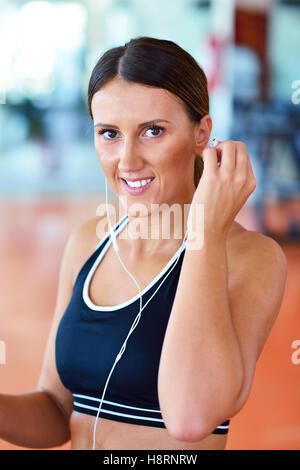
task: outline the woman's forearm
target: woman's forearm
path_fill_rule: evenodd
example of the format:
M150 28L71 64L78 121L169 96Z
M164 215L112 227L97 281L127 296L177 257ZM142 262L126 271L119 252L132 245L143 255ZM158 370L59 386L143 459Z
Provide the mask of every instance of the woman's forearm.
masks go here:
M33 448L48 448L61 445L69 440L70 436L68 419L52 398L45 392L39 391L18 395L12 395L0 394L0 438L18 446Z
M228 289L228 274L226 238L206 233L204 243L201 249L193 250L186 249L173 306L164 341L160 362L158 386L160 404L166 422L180 435L185 432L184 429L195 430L196 434L214 425L219 425L218 419L226 420L231 417L228 413L237 398L242 385L243 375L242 359L230 312Z

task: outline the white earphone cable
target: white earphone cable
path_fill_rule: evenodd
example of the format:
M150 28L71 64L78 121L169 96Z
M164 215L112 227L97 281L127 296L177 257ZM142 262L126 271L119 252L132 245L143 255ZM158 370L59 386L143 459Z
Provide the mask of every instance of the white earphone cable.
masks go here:
M136 327L141 317L141 314L143 310L156 293L161 286L172 271L176 265L180 257L182 249L180 250L174 264L152 295L148 300L142 308L142 302L141 289L138 283L132 275L127 269L120 257L115 235L114 231L111 225L108 208L107 187L107 182L105 178L106 196L106 208L108 223L113 245L117 255L122 265L127 273L128 273L135 283L139 291L140 305L140 310L133 323L121 348L116 358L106 381L103 392L95 419L93 438L93 446L92 450L95 450L96 440L96 432L98 421L99 416L105 394L110 378L115 367L117 363L121 358L126 348L127 342L129 337L132 333ZM187 230L183 239L182 246L183 246L187 236L189 230Z

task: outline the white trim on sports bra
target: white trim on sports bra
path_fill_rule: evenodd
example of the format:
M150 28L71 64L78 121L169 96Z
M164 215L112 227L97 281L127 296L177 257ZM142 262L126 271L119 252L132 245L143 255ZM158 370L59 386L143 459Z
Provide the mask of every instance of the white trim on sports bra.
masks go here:
M98 311L113 311L118 310L127 306L139 299L139 293L131 299L120 304L113 306L105 306L95 305L92 301L89 296L89 287L92 277L94 273L108 249L112 243L111 239L110 234L107 234L101 241L97 246L96 249L108 238L108 241L103 248L95 261L86 278L83 287L82 295L85 303L90 309ZM169 268L184 249L186 245L186 241L185 239L181 245L160 273L141 291L141 295L144 295L163 275ZM129 219L126 214L121 222L119 221L114 227L117 236L126 225L128 223ZM120 224L116 231L115 228L118 224Z

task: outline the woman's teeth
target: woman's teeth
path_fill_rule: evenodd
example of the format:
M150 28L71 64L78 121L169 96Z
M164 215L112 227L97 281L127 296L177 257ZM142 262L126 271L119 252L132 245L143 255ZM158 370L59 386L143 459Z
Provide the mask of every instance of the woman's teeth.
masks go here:
M128 185L128 186L136 188L144 186L150 182L153 178L149 178L151 179L147 179L133 182L125 180Z

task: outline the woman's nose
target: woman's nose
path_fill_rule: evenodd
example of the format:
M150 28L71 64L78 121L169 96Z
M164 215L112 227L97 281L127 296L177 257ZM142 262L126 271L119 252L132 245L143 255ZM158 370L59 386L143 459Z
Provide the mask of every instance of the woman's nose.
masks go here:
M128 139L125 142L121 148L120 147L118 168L123 172L136 170L142 166L142 161L141 157L138 152L138 148L132 140Z

